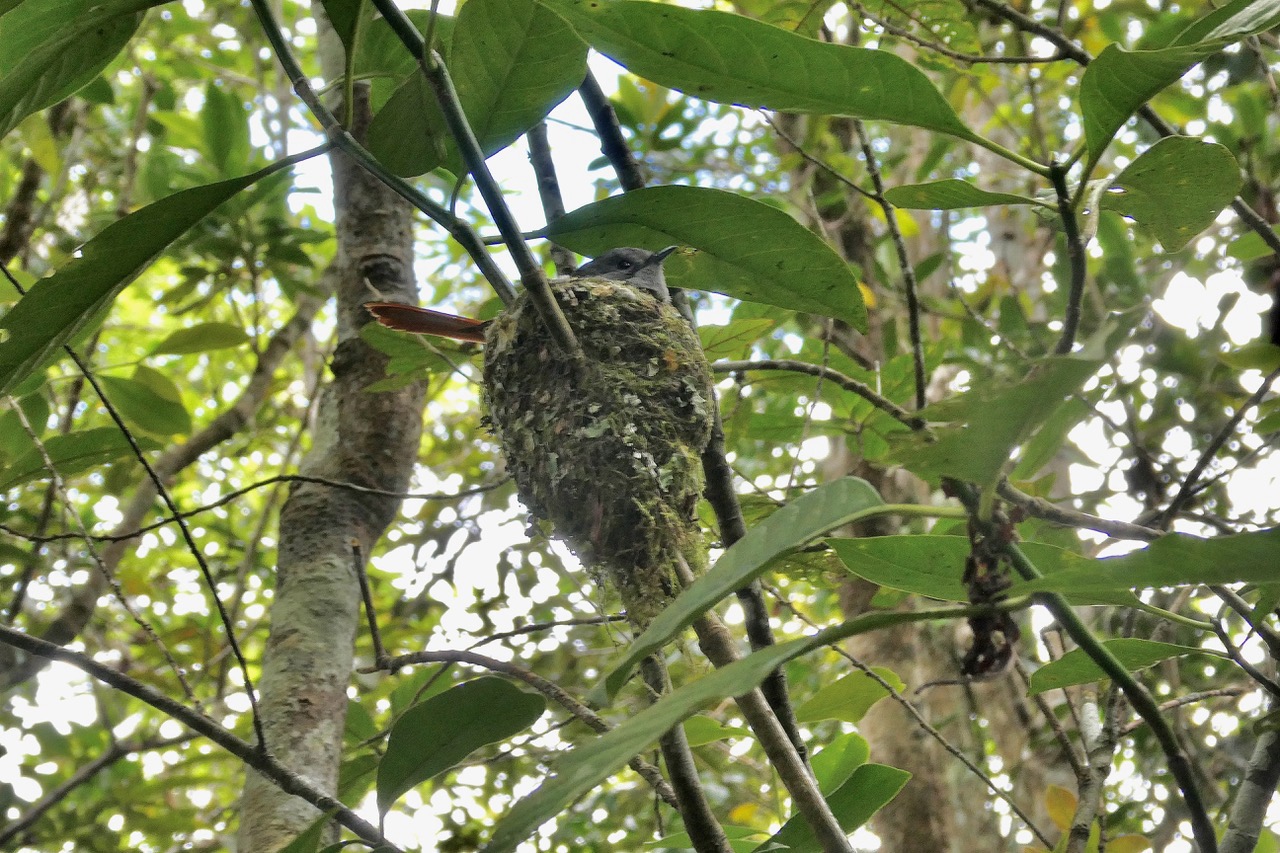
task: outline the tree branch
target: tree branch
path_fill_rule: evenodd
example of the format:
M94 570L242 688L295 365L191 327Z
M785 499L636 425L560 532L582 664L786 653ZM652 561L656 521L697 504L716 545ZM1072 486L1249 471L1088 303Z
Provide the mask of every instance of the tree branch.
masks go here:
M289 794L300 797L321 811L332 811L336 820L371 845L391 851L399 850L385 839L378 830L338 800L313 787L304 777L285 768L268 752L239 738L207 717L179 703L153 688L88 657L0 625L0 641L41 657L68 663L100 681L153 707L222 747Z

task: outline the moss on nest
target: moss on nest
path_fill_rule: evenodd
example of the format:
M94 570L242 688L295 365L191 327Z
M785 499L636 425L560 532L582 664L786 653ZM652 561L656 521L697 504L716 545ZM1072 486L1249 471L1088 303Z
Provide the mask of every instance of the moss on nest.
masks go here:
M714 401L710 371L694 331L672 306L660 303L653 295L614 281L590 278L554 283L561 306L585 354L585 363L574 363L551 338L526 295L492 323L487 335L484 374L485 397L491 426L501 444L524 503L535 517L547 519L585 564L614 582L633 621L642 625L661 609L674 589L673 564L679 554L697 571L705 554L694 512L703 487L700 456L710 437Z

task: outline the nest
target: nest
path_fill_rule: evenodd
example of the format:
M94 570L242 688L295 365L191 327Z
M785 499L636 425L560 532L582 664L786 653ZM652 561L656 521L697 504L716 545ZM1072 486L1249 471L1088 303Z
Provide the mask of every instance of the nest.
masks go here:
M709 439L715 412L711 374L695 332L676 310L650 294L615 281L589 278L553 282L560 304L586 356L585 363L575 362L554 342L526 295L492 323L486 338L484 389L490 424L502 447L523 502L536 519L547 519L585 565L614 583L633 622L642 625L661 609L676 588L673 567L681 556L696 570L705 558L695 509L703 488L701 454Z

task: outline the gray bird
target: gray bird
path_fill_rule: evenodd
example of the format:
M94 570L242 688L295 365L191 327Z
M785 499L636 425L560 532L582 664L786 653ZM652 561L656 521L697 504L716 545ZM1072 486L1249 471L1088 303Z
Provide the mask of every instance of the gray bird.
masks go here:
M662 266L664 260L679 247L671 246L656 252L633 247L624 247L612 249L580 267L569 279L594 278L624 282L636 288L652 293L663 303L670 303L670 294L666 284ZM482 321L400 303L371 302L364 305L380 324L393 329L420 334L425 334L483 344L489 321Z

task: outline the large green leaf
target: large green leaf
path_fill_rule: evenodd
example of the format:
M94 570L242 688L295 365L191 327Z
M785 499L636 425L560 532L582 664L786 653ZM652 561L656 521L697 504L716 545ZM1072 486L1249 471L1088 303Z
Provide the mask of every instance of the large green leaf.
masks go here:
M49 437L44 443L44 450L60 476L69 477L85 471L132 455L133 451L125 436L115 427L101 427ZM0 492L48 475L46 463L38 448L32 447L5 470L0 481ZM138 444L145 450L155 449L160 446L153 440L138 436Z
M759 577L773 560L791 549L802 546L828 531L883 503L879 495L869 483L858 478L846 477L805 493L749 529L745 536L722 554L713 567L686 589L654 619L648 628L631 644L622 660L607 674L604 685L608 697L616 694L639 662L662 646L720 600Z
M924 535L899 535L878 537L827 539L827 543L850 572L869 581L885 587L945 601L968 601L968 592L962 580L966 558L972 549L969 540L962 536ZM1093 562L1073 552L1043 543L1021 542L1021 549L1043 574L1052 576L1075 569L1084 570ZM1133 605L1138 601L1126 590L1099 590L1088 593L1074 592L1067 596L1073 604L1110 604Z
M635 0L539 0L565 17L590 45L639 76L702 99L775 110L880 119L934 130L967 139L976 139L925 75L911 63L887 52L821 42L736 14Z
M1082 649L1073 649L1060 658L1041 667L1032 674L1028 690L1029 694L1038 694L1047 690L1099 681L1108 677ZM1127 670L1133 671L1150 666L1170 658L1194 654L1223 655L1203 649L1136 638L1117 638L1102 643Z
M864 824L895 797L908 782L912 774L906 771L885 765L870 763L859 766L845 783L827 798L828 805L843 830L850 833ZM791 853L823 853L824 848L815 836L809 823L796 814L786 822L781 829L756 850L785 850Z
M1045 591L1059 592L1068 595L1093 595L1131 589L1184 586L1197 584L1258 583L1274 583L1278 580L1277 557L1280 553L1280 527L1266 530L1204 539L1177 533L1163 536L1144 548L1122 556L1093 560L1038 580L1017 583L1009 592L1014 595Z
M1079 100L1084 119L1086 140L1091 160L1096 161L1120 127L1148 100L1181 77L1194 65L1234 41L1271 28L1280 22L1280 3L1275 0L1236 0L1189 27L1171 46L1154 50L1129 51L1115 44L1109 45L1087 67L1081 81Z
M821 239L778 208L726 191L686 186L665 186L636 190L578 208L553 222L547 232L556 242L585 255L595 255L615 246L631 245L655 249L674 244L696 248L698 253L673 255L664 265L670 282L678 287L714 291L741 299L842 319L861 330L866 330L866 309L852 268Z
M922 184L906 185L891 188L885 192L885 199L897 207L908 209L961 209L995 205L1024 204L1046 204L1029 197L1007 193L982 190L969 182L957 179L947 179Z
M897 440L900 458L916 474L927 477L948 476L980 483L992 483L1010 461L1016 448L1023 444L1098 368L1100 361L1081 357L1049 357L1033 364L1023 380L1011 383L986 382L961 395L922 410L920 414L928 421L948 424L934 429L935 441L920 433L904 434Z
M97 0L42 0L20 5L0 18L0 136L4 136L27 116L56 103L92 81L126 44L141 22L146 9L165 0L116 0L112 2Z
M449 769L475 750L523 731L536 722L545 709L545 700L539 695L522 690L503 678L483 677L459 685L413 706L398 719L390 732L386 753L378 767L377 796L380 811L384 813L403 794L422 782Z
M0 321L5 337L0 342L0 395L8 394L23 379L46 362L81 329L108 307L120 291L144 270L169 245L211 211L265 174L260 173L181 191L141 209L111 224L82 247L80 255L38 283Z
M1118 191L1103 194L1103 207L1130 217L1151 230L1168 252L1177 251L1203 230L1213 223L1220 211L1234 198L1242 183L1239 166L1230 151L1224 146L1187 137L1167 137L1159 141L1127 166L1114 181L1113 186Z
M465 113L486 156L503 149L539 121L582 82L586 69L586 45L560 17L531 0L472 0L463 6L455 23L446 62ZM420 74L413 74L396 91L374 118L369 133L369 149L387 166L405 177L422 174L442 165L456 172L462 166L434 97Z

